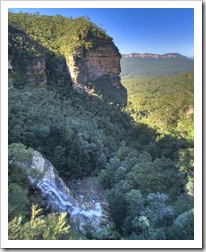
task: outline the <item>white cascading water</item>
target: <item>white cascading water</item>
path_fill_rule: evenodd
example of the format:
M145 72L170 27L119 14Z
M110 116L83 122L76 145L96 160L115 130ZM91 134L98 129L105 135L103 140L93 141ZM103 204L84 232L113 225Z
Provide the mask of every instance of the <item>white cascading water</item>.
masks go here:
M55 211L61 212L65 211L68 212L73 220L74 221L79 223L79 229L83 232L85 224L90 224L94 227L95 231L101 230L101 221L107 219L103 212L101 206L101 202L90 202L90 204L87 202L83 202L81 197L75 197L58 175L57 171L55 169L49 161L44 159L42 155L39 152L35 151L32 161L32 164L30 168L40 172L42 177L40 179L36 179L36 175L32 175L31 172L29 177L31 182L37 186L40 190L43 196L47 199L48 203L48 207L52 208Z

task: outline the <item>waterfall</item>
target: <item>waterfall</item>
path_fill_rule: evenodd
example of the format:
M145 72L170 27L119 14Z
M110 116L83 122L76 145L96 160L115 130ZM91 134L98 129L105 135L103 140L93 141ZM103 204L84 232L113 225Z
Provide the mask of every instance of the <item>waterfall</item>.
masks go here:
M67 187L61 178L59 177L57 172L53 166L48 160L44 159L42 155L38 152L34 150L34 154L30 168L31 171L34 170L37 172L38 176L34 172L30 172L29 178L31 183L35 185L39 188L41 192L43 197L47 198L48 206L54 211L61 212L65 211L69 214L73 221L81 223L79 225L80 230L83 231L86 224L90 224L94 227L95 231L101 230L101 222L107 218L103 211L102 212L101 202L92 202L88 203L83 201L83 197L79 196L74 196L72 192Z

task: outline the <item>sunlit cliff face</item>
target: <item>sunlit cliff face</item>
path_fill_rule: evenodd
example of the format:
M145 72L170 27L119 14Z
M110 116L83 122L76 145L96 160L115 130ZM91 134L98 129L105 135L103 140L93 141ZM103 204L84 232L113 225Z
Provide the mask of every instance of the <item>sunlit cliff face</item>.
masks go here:
M120 64L121 55L118 50L114 45L113 42L108 41L104 41L99 44L96 48L92 49L86 49L82 47L75 48L75 54L66 56L67 66L74 84L84 86L90 81L94 80L102 76L106 76L110 78L114 86L121 85L119 76L121 71ZM115 80L113 83L113 79ZM118 78L118 82L116 81Z

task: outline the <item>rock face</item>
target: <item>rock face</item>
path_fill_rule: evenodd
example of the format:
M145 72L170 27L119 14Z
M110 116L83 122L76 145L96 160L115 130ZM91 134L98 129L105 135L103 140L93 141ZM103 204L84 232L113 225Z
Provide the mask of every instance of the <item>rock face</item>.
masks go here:
M85 194L79 188L80 182L76 183L75 184L78 190L72 192L58 175L58 173L51 163L47 160L38 152L34 151L30 167L27 166L29 179L32 185L37 187L41 191L42 197L46 202L46 206L47 210L51 211L60 212L66 211L70 216L73 221L78 227L81 232L85 232L85 226L90 224L96 232L100 231L109 221L111 219L107 211L106 213L105 206L108 204L102 199L102 195L95 196L88 198L79 194ZM18 164L22 167L25 166L21 163ZM91 189L91 182L88 190ZM92 183L95 182L93 178ZM91 194L90 191L86 193Z
M120 63L121 56L117 48L112 41L102 40L98 40L100 41L95 41L97 47L93 48L88 48L87 50L84 46L75 48L75 53L72 55L67 55L66 60L68 68L71 78L73 82L73 89L79 93L88 92L91 87L95 89L95 81L105 77L107 78L107 82L109 85L110 92L117 92L118 89L121 89L122 93L121 96L126 105L127 94L125 88L121 85L120 74L121 70Z
M69 55L67 58L67 62L68 68L74 84L79 85L86 86L88 82L96 79L102 76L108 76L114 80L113 85L116 86L121 85L119 75L121 71L120 62L121 56L118 51L113 44L106 42L100 44L96 49L91 49L87 50L83 47L75 48L75 55Z
M46 68L45 59L42 57L38 57L40 58L34 58L28 66L27 68L26 66L26 80L28 84L29 85L46 86L47 84Z

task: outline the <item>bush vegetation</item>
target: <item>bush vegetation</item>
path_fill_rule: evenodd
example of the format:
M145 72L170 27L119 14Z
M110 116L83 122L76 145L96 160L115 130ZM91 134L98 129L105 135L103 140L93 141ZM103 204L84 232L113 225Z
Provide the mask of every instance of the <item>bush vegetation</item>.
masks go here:
M127 108L123 108L112 102L112 98L105 100L91 94L81 95L70 91L64 78L62 87L58 85L58 79L65 70L57 65L63 63L62 53L73 48L73 43L83 43L87 46L95 46L92 38L105 39L110 39L102 29L95 25L87 18L72 19L59 16L50 17L37 14L19 14L9 13L9 24L14 27L9 36L11 54L15 55L16 68L20 68L18 84L9 90L9 153L19 153L15 158L19 165L9 162L9 239L146 239L150 240L175 239L194 239L193 180L193 117L190 111L193 106L193 76L191 72L175 76L157 78L153 77L138 79L124 79L123 82L128 91L130 101ZM106 228L97 234L91 232L85 237L69 225L73 221L63 213L61 214L44 212L40 213L36 205L38 203L34 196L26 172L27 166L21 167L22 158L26 163L32 155L32 148L40 152L55 166L64 181L91 175L98 176L100 182L104 185L113 222ZM13 47L16 34L20 33L28 43L28 48L23 42L20 46L24 60L33 55L31 44L36 45L35 53L57 60L57 64L46 64L50 83L47 87L29 86L25 83L23 67L19 62L20 57L19 42ZM81 33L84 29L88 29L90 40ZM71 34L79 35L76 41ZM67 42L71 44L71 48L67 47ZM27 49L32 50L26 54Z

